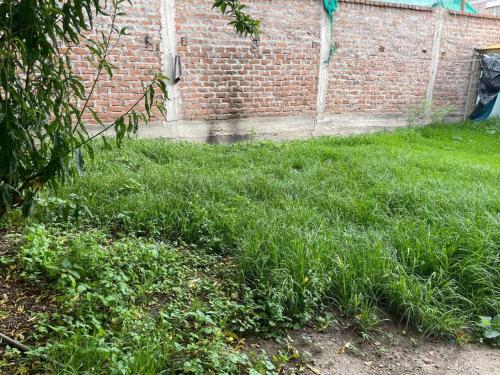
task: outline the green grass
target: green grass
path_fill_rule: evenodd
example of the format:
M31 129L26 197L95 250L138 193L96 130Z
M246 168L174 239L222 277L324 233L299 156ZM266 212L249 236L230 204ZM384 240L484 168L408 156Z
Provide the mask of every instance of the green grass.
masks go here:
M39 321L32 339L42 344L38 352L47 355L55 373L240 373L246 369L253 374L271 372L278 363L240 353L232 332L268 331L316 319L319 311L336 307L352 318L362 332L375 327L381 311L428 334L461 340L482 336L484 328L477 325L481 316L494 317L500 310L500 123L489 122L478 124L437 125L382 134L341 138L331 137L283 143L252 142L229 145L201 145L150 140L128 141L122 150L99 150L94 163L87 165L85 176L62 188L57 197L42 197L35 219L49 225L28 227L16 264L18 273L57 292L59 308ZM29 363L38 367L43 361Z
M500 128L497 122L420 128L373 135L342 138L331 137L284 143L259 142L224 145L175 144L159 140L132 140L121 150L100 152L94 165L88 168L86 176L67 189L63 197L72 192L85 199L96 221L115 230L195 243L215 253L229 253L237 257L240 270L248 284L266 292L270 306L275 306L277 320L282 316L306 319L322 304L337 306L352 315L363 316L377 307L386 311L394 317L432 334L460 336L471 330L480 315L492 315L500 310Z

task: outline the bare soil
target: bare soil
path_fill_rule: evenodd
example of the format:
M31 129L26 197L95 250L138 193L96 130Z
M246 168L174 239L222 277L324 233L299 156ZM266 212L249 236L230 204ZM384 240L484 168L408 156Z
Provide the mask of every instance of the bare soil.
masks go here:
M411 375L500 375L500 350L484 345L467 344L461 345L431 340L413 332L407 332L395 324L385 323L369 338L365 340L341 323L321 333L308 329L291 332L285 342L279 343L273 340L258 340L249 345L255 350L264 350L270 357L279 351L291 353L295 351L301 354L301 359L289 363L281 372L288 374L299 373L303 374L330 375L336 374L349 375L383 375L388 374Z

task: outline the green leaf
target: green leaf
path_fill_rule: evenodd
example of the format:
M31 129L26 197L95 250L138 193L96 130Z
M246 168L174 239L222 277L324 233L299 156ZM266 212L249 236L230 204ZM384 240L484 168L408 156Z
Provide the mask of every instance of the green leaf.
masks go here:
M496 339L494 338L500 337L500 330L488 329L487 329L484 334L485 338L492 339Z
M492 318L487 316L480 316L480 320L479 325L482 327L490 327L491 325Z
M72 265L71 261L67 258L65 258L62 262L62 266L67 269L70 269Z
M491 326L495 329L500 330L500 314L498 314L492 319L491 324Z

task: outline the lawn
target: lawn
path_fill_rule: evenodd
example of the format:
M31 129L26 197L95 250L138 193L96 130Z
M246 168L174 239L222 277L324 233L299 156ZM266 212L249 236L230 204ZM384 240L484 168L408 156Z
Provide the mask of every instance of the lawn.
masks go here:
M42 198L34 220L47 225L33 224L25 231L23 249L13 262L31 280L44 280L60 293L64 314L49 319L57 320L59 329L47 329L39 335L48 341L44 353L68 365L59 367L60 372L70 369L123 368L123 373L157 373L163 369L206 372L236 372L251 366L258 372L272 371L269 361L239 353L234 332L273 331L313 321L331 307L352 318L360 332L370 332L384 315L427 334L460 341L475 340L479 316L493 316L500 311L500 123L490 122L431 126L363 136L322 138L290 142L250 142L228 145L203 145L152 140L130 140L122 149L100 150L93 162L87 164L84 176L61 188L57 198ZM191 341L184 335L190 330L199 337ZM181 329L185 317L194 321ZM95 355L98 347L103 347L102 358ZM130 334L138 340L127 344Z

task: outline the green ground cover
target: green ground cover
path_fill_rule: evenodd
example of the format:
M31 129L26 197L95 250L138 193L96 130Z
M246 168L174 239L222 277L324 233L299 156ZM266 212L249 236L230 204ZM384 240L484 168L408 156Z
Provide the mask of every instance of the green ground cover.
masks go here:
M45 352L62 361L71 362L74 369L101 345L110 349L97 367L119 369L122 364L125 374L147 367L149 374L194 366L192 371L235 372L252 365L258 371L272 371L272 365L264 360L240 354L231 343L235 332L272 331L272 328L314 320L321 311L334 307L351 317L362 332L375 327L381 312L428 334L464 341L478 334L477 322L480 316L495 316L500 310L500 123L489 122L478 124L439 125L380 134L342 138L332 137L282 143L251 142L229 145L174 144L159 140L129 140L121 150L100 150L82 178L62 188L57 198L44 198L35 218L49 227L32 226L16 263L32 279L44 279L63 295L64 316L53 317L61 327L68 327L70 334L53 333ZM208 343L178 333L179 313L208 315L189 328L196 335L200 326L212 329ZM197 278L185 275L198 273L200 261L208 271L200 276L207 286L193 293L188 285ZM116 302L83 303L117 294L118 315L109 312ZM199 364L192 362L199 347L207 349ZM179 308L161 296L178 294ZM61 230L61 225L85 229L86 233L77 235L78 229ZM137 336L137 344L124 344L131 333ZM158 304L155 315L150 313L149 303ZM123 281L123 289L105 289ZM49 245L37 244L42 237L52 241ZM68 277L75 266L78 277ZM221 355L234 351L234 357ZM90 363L82 368L90 372Z

